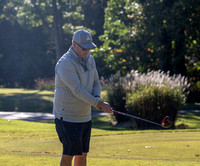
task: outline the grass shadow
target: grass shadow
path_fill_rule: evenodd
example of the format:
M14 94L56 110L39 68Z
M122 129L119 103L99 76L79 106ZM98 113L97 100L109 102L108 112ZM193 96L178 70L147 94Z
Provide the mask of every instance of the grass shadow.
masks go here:
M185 119L189 121L198 121L200 124L200 112L184 112L186 113L182 113L180 114L179 112L178 116Z
M188 128L199 128L200 126L200 112L188 111L184 112L178 113L178 124L180 125L182 124L183 126L183 124Z
M5 111L11 111L30 112L36 112L47 113L51 113L52 111L53 106L53 102L51 101L53 97L53 95L47 94L44 95L35 93L26 94L18 93L14 93L10 95L0 95L0 110Z
M113 115L94 115L92 118L93 128L105 130L116 131L123 131L132 130L130 129L124 128L116 126L113 126L111 122L113 121Z
M200 110L200 103L186 103L182 109L185 110Z

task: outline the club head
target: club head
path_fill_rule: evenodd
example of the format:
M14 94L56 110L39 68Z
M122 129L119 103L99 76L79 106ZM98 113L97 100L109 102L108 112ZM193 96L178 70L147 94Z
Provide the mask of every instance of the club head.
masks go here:
M173 124L172 118L169 116L167 116L162 120L161 125L163 128L170 128Z

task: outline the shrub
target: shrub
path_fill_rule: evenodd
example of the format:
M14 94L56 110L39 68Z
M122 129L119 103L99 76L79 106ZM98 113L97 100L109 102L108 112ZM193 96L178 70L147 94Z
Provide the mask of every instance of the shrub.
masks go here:
M127 112L126 109L126 93L125 89L121 86L120 79L120 74L112 76L109 79L105 80L104 79L102 76L101 80L101 84L103 84L106 88L107 86L108 92L108 101L115 111L116 110L123 112ZM118 123L119 123L123 121L127 121L129 119L123 115L118 114L114 113L116 119Z
M55 87L54 79L44 78L37 78L35 81L35 85L36 89L43 90L47 90L52 91L56 88Z
M175 121L178 110L182 107L185 102L187 93L187 89L189 85L187 79L180 75L176 75L170 76L169 73L165 73L160 71L151 71L145 74L142 74L137 71L132 71L122 78L119 73L116 75L111 77L108 80L104 81L104 85L110 86L112 89L108 94L109 101L112 106L117 110L123 112L127 112L134 115L147 119L160 123L163 118L167 115L171 116L174 122ZM146 123L137 120L136 122L138 127L147 127ZM117 116L116 114L116 120L119 122L123 121ZM150 126L150 124L147 125Z
M155 122L160 123L165 116L171 116L174 123L176 118L177 112L183 105L185 100L184 99L184 94L177 88L172 89L171 87L165 86L160 87L158 86L154 86L150 85L135 91L134 93L129 92L127 95L127 99L126 101L128 112L133 115L150 120ZM139 128L146 127L154 127L156 126L139 120L136 121L138 129Z

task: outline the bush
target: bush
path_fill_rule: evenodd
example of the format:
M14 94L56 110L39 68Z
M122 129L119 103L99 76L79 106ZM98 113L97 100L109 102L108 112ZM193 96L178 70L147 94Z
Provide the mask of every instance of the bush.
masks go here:
M108 98L110 104L112 105L113 109L118 111L118 110L122 112L127 112L126 109L126 98L125 100L126 94L122 87L118 86L119 87L115 87L112 91L110 91ZM128 118L126 116L114 113L116 119L118 123L122 122L123 121L127 121Z
M37 78L35 81L36 89L42 90L46 90L53 91L55 88L55 84L54 79L44 78Z
M146 87L145 87L140 90L138 90L133 93L128 93L126 102L128 111L130 114L143 118L159 123L160 123L164 117L168 115L172 117L174 123L177 115L177 111L183 106L185 99L184 101L184 96L182 92L178 89L177 88L173 89L167 86L157 87L159 86L148 86ZM143 121L137 120L136 123L137 123L137 127L140 128L144 127L146 128L151 127L155 127L155 125L150 124Z
M110 79L104 80L103 76L101 79L101 84L102 84L109 89L108 92L108 101L114 110L120 111L123 112L127 112L126 109L126 92L119 82L120 82L120 76L118 75L114 75L116 76L111 76ZM114 113L116 119L118 123L125 121L126 121L130 118L128 118L126 116Z
M132 71L122 78L119 73L117 75L110 77L110 79L102 82L113 89L108 93L109 97L109 101L113 108L119 111L123 112L127 112L133 115L137 116L160 123L163 118L168 115L172 117L173 121L175 121L177 115L177 111L182 107L185 102L187 93L187 89L189 85L186 78L180 75L176 75L170 76L169 73L164 73L160 71L152 71L145 74L138 73L138 71ZM151 128L151 125L141 121L136 120L138 128L150 126ZM117 117L120 115L115 115L118 123L123 121L122 117Z

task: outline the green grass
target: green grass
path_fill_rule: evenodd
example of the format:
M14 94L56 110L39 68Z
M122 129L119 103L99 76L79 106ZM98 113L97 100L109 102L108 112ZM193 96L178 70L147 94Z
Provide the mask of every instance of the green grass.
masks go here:
M178 118L175 124L177 126L183 124L186 126L184 127L191 128L200 128L200 112L183 112L185 113L180 113L178 114Z
M14 89L4 88L0 88L0 110L3 111L12 111L31 112L37 112L50 113L52 112L54 92L50 91L31 90L23 89ZM103 90L102 93L103 100L107 100L107 90Z
M94 127L92 130L90 153L88 155L88 166L130 166L134 165L139 166L161 166L159 165L168 166L195 166L200 165L199 147L200 147L200 129L186 130L140 130L142 131L126 130L121 128L113 127L108 125L109 122L107 118L103 116L93 118ZM23 166L55 166L59 165L62 148L56 134L55 128L53 123L30 122L15 120L9 121L5 119L0 119L0 161L1 165L11 166L16 165ZM105 125L109 126L107 128L101 127Z
M12 111L31 112L41 112L48 113L52 112L52 104L53 100L54 92L48 91L30 90L22 89L14 89L0 88L0 110L5 111Z
M16 89L0 88L0 110L3 111L11 111L32 112L36 112L51 113L53 104L52 105L53 100L54 92L48 91L32 90L20 89ZM175 125L178 125L183 124L190 128L200 128L200 113L194 113L186 112L188 113L179 114L178 120ZM193 108L200 110L200 105L196 103L197 104L189 104L187 103L184 108L185 109L189 110ZM107 93L108 89L104 88L103 89L101 95L104 101L108 100L107 99Z
M128 130L124 128L114 127L109 124L112 116L93 116L93 127L92 132L90 152L88 155L88 166L95 166L155 166L200 166L200 153L199 149L200 145L200 114L193 112L186 112L178 115L176 126L183 123L189 125L188 129L162 130ZM57 137L53 121L43 122L29 122L25 121L0 119L0 165L11 166L57 166L59 163L62 151L62 147ZM33 90L15 89L0 89L0 110L14 111L16 108L21 111L42 112L51 112L52 110L53 92ZM106 99L106 90L101 93Z
M200 110L200 103L186 103L183 108L183 110Z
M0 110L9 111L13 111L34 112L49 112L49 114L52 110L52 105L54 94L54 92L52 91L29 90L25 89L14 89L4 88L0 88ZM200 104L196 103L188 103L182 108L185 110L200 110ZM107 96L108 88L103 87L103 89L101 95L103 100L106 101L108 100Z

